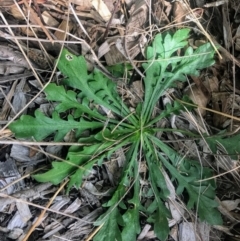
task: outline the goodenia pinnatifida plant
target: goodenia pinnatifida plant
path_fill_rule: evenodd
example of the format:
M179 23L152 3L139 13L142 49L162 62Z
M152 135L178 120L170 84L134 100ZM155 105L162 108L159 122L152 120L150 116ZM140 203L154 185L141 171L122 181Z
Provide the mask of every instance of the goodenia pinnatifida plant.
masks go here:
M124 148L126 161L119 183L111 197L103 206L107 211L97 220L96 225L103 225L94 238L94 241L135 240L141 229L140 224L140 219L143 215L149 223L153 223L154 231L157 237L162 241L167 239L169 232L168 218L171 218L171 213L166 204L170 194L164 173L168 173L176 189L177 194L187 193L187 199L186 204L189 209L197 209L199 218L211 224L220 224L222 220L217 208L218 204L214 199L216 186L214 180L199 181L213 176L209 168L201 166L199 162L183 158L171 147L156 136L157 131L165 131L155 125L162 119L170 117L172 113L177 114L187 109L178 101L174 101L171 105L167 104L164 110L155 117L153 113L157 103L167 89L173 87L176 81L186 81L186 75L199 76L199 71L214 64L214 50L208 42L194 50L188 44L189 29L181 29L173 33L157 34L151 44L146 50L146 62L142 64L145 74L143 81L145 90L143 102L138 104L134 111L130 110L119 95L116 89L116 83L109 79L96 68L91 74L87 70L86 62L83 56L76 56L64 49L58 63L58 68L66 78L63 86L52 83L47 86L45 90L47 100L57 103L51 118L36 109L34 117L27 115L22 115L20 119L10 124L10 128L18 138L34 137L36 141L42 140L50 135L54 135L54 141L61 141L70 130L75 130L75 138L84 146L73 146L69 148L66 158L66 162L53 161L51 170L33 176L38 182L51 182L58 185L65 178L69 177L68 191L73 187L80 187L83 180L95 165L100 165L106 160L111 160L111 156L119 149ZM141 203L140 179L139 166L142 161L146 161L151 193L150 201L147 206ZM95 106L102 106L110 111L115 117L103 116ZM71 110L67 118L61 119L61 113ZM178 56L179 51L184 54ZM90 132L86 137L86 130ZM171 131L182 131L175 129Z

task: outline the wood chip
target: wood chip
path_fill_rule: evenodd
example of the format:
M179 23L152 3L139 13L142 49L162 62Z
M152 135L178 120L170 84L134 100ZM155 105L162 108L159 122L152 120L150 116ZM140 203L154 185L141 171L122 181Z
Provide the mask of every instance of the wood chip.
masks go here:
M105 22L109 21L111 17L111 13L108 8L106 4L105 4L103 0L92 0L92 2L91 0L92 4L99 14L103 19Z
M76 8L76 10L81 11L90 11L92 7L92 5L91 1L81 0L72 0L72 4L73 3L77 5Z
M8 158L7 161L3 162L0 162L0 177L1 175L0 183L0 187L1 189L7 185L11 183L15 180L19 179L21 176L17 168L16 164L14 160L10 158ZM21 187L24 186L24 182L25 181L21 180L20 181L14 184L15 185L11 185L6 189L7 194L12 194L12 193L20 191ZM1 211L4 205L0 205L0 209Z
M53 27L55 27L59 25L59 22L53 17L48 13L50 12L44 11L42 14L43 19L46 24L47 25Z
M66 37L65 31L69 32L71 31L73 27L73 23L71 21L67 22L66 20L62 20L62 21L58 27L58 29L60 29L64 31L64 32L55 31L54 36L55 34L55 37L59 40L65 40L65 35Z

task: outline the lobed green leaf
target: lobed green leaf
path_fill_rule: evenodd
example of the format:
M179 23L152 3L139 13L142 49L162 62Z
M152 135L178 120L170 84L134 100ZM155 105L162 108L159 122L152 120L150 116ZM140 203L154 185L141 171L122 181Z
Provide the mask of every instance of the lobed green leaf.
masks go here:
M119 96L116 90L116 83L110 80L99 71L96 68L92 74L88 74L86 62L83 56L78 57L72 54L68 50L64 49L63 50L58 64L58 68L62 71L61 72L68 77L65 81L66 84L74 88L81 90L84 95L90 100L92 100L96 103L103 106L118 115L124 117L129 115L129 120L136 124L137 120L131 113L129 109L123 102Z
M106 120L106 117L102 115L98 112L95 110L91 110L89 106L89 101L81 103L78 101L76 97L77 95L74 91L70 90L66 91L64 87L62 86L58 86L54 83L50 83L45 89L46 96L48 100L53 101L60 102L55 108L55 110L59 113L65 112L66 111L70 109L76 109L77 112L78 110L78 116L80 116L84 113L89 115L89 116L97 118L101 120Z
M17 138L21 138L34 137L35 140L40 141L52 134L55 133L54 141L61 141L66 134L71 130L77 130L78 132L82 132L89 129L94 129L103 127L103 123L91 121L87 121L82 118L78 121L75 121L71 115L68 116L68 120L62 120L56 111L52 113L52 118L46 117L43 113L36 109L35 114L35 118L31 116L27 115L21 115L20 119L10 124L9 127L16 135Z
M186 75L199 75L199 70L210 66L215 63L213 59L214 53L214 48L208 43L201 46L195 51L190 47L185 51L184 57L172 56L177 51L183 49L187 44L186 40L188 37L189 29L179 29L172 37L168 32L164 38L162 34L158 34L155 38L151 46L147 47L147 58L148 62L143 64L146 73L146 77L144 78L145 94L142 112L142 119L144 123L149 122L153 110L158 100L163 94L166 89L173 87L175 81L186 81Z

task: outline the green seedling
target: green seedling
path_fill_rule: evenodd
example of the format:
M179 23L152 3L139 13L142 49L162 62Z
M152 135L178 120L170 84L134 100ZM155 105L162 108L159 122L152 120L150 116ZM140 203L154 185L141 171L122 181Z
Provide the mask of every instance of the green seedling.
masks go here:
M201 181L214 175L208 167L202 167L198 161L185 158L155 135L158 131L182 132L189 137L193 135L190 131L182 130L158 128L156 124L163 119L190 109L190 105L183 106L180 101L175 101L171 104L167 104L164 110L154 116L155 109L160 97L164 95L166 90L174 87L177 81L186 81L186 75L198 76L200 70L208 67L214 64L214 51L211 45L207 43L195 49L188 46L189 29L179 29L173 35L166 33L156 35L152 43L146 48L146 62L142 64L145 76L143 80L144 88L144 99L133 111L124 102L117 92L116 83L106 77L103 73L96 69L92 73L88 73L86 62L83 56L76 56L64 49L58 63L58 68L66 78L63 85L49 84L44 91L48 100L57 103L51 118L36 110L35 117L24 115L18 120L11 124L10 128L18 138L32 137L39 142L50 135L54 135L54 141L62 141L64 137L69 131L74 130L76 140L83 146L71 146L66 157L66 162L53 161L51 170L32 176L39 182L51 182L56 185L62 182L64 178L69 178L68 191L73 187L79 188L94 166L110 160L112 155L119 149L124 149L126 160L119 183L109 200L102 205L106 210L96 222L95 225L101 225L101 228L94 238L94 241L135 240L141 229L139 220L144 217L147 222L152 223L156 236L162 241L167 239L169 232L168 220L171 216L171 212L166 204L170 198L170 193L166 179L166 173L170 178L178 196L187 194L185 200L187 208L197 210L200 220L204 220L211 224L221 224L222 220L215 199L215 191L216 185L213 179ZM148 170L147 179L150 184L148 205L143 204L140 180L139 165L144 161L147 165ZM104 107L112 113L111 117L99 112L98 106ZM216 144L213 139L209 139L212 149L216 148ZM70 113L67 118L61 118L65 112Z

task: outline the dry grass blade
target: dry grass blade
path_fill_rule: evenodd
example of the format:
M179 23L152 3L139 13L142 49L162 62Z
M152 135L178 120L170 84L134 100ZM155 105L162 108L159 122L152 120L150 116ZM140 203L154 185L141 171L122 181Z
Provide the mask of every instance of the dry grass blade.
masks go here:
M23 240L23 241L27 241L29 237L31 234L35 229L42 221L42 219L45 213L46 213L46 209L44 209L41 213L36 221L26 235ZM49 208L52 203L61 190L63 189L68 182L68 180L65 181L65 182L61 184L61 185L56 192L52 198L51 198L46 206L46 208Z

